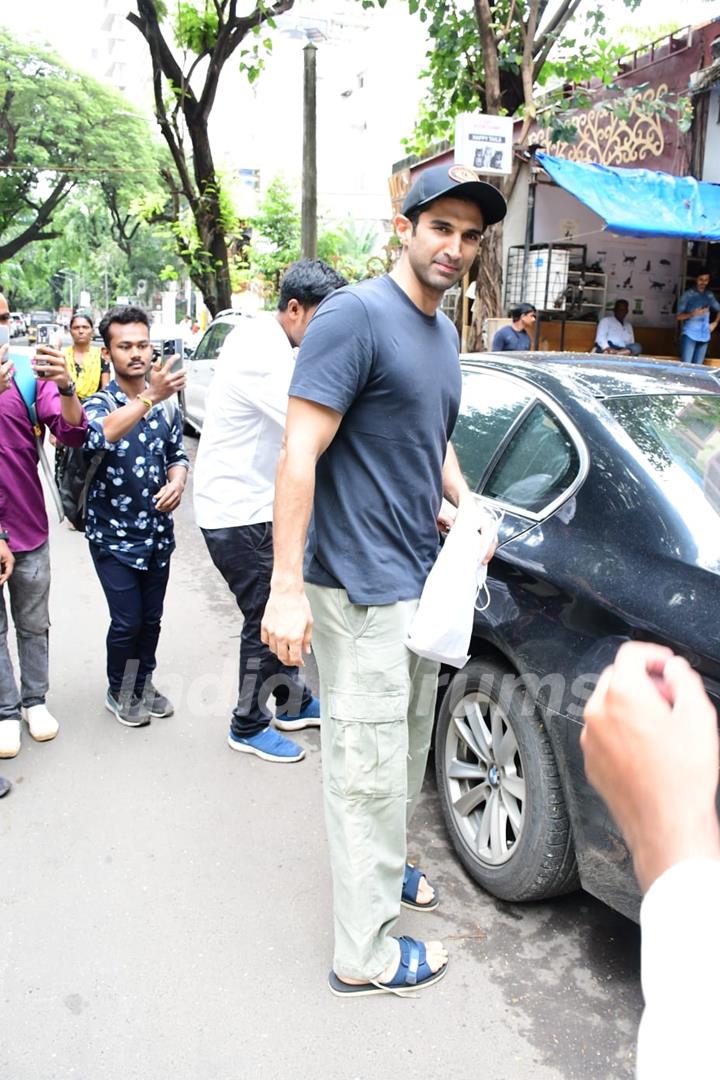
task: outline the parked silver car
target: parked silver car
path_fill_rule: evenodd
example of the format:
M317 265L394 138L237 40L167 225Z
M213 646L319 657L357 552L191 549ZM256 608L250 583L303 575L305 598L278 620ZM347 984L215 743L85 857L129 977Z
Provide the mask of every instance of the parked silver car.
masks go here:
M230 333L246 316L236 310L226 310L219 313L210 324L190 357L186 360L187 376L186 386L181 396L181 402L186 430L200 433L204 422L206 407L206 396L215 371L215 366L222 346Z

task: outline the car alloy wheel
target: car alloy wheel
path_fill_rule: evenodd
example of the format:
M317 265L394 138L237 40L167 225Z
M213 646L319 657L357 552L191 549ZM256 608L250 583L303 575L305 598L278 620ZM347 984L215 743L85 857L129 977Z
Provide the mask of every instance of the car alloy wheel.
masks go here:
M476 658L454 676L440 703L435 738L436 779L442 813L453 846L467 872L481 885L498 898L513 901L537 900L571 891L578 883L571 828L560 777L551 742L535 704L517 673L494 660Z
M524 772L516 738L501 705L478 693L471 693L459 700L452 710L452 721L447 728L445 758L447 763L448 792L459 829L478 858L489 865L500 865L510 858L522 833L526 792Z

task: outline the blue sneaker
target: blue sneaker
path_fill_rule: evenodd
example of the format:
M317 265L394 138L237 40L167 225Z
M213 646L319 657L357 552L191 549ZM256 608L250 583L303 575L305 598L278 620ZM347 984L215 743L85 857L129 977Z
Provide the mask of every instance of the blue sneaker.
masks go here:
M269 727L254 736L247 738L240 738L234 735L231 730L228 736L228 744L234 750L255 755L266 761L281 763L292 763L302 760L305 756L305 750Z
M320 727L320 702L317 698L313 697L308 705L299 714L276 716L274 720L274 724L277 729L284 731L295 731L310 727Z

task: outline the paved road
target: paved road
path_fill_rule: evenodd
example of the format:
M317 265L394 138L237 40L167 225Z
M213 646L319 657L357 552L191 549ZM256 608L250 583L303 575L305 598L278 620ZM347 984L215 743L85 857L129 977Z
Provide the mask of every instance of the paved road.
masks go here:
M330 888L321 807L318 733L300 733L309 757L299 765L274 766L230 752L224 741L233 699L239 622L232 600L208 560L187 500L178 517L178 537L160 651L159 685L178 704L176 716L141 730L124 729L103 709L105 608L81 535L53 526L52 706L63 725L56 741L41 746L26 737L20 756L1 765L16 787L0 804L1 881L0 898L0 1075L8 1080L365 1080L479 1075L485 1080L597 1080L632 1077L635 1033L640 1011L637 928L583 894L544 905L511 906L493 901L470 882L448 849L433 786L428 781L409 844L442 892L442 907L434 914L403 912L401 931L445 938L452 954L446 980L413 1000L388 997L339 1002L324 986L331 955Z

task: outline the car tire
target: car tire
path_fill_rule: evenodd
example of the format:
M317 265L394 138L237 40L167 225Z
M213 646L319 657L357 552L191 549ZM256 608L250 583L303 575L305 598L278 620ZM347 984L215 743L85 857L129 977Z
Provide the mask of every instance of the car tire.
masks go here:
M435 740L436 780L443 816L455 851L471 877L490 893L502 900L517 902L544 899L573 891L579 884L571 827L552 745L534 704L515 673L492 660L474 659L453 678L440 705Z

